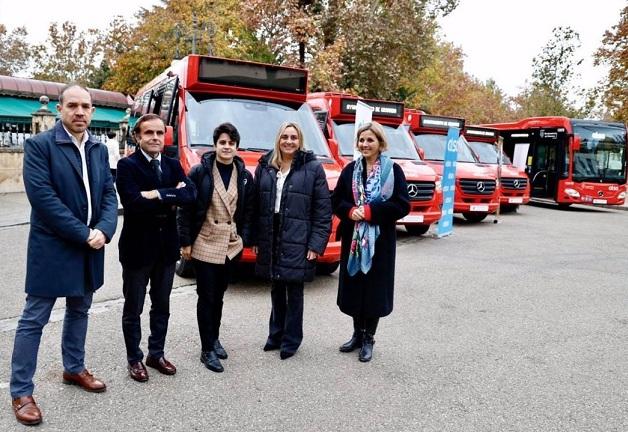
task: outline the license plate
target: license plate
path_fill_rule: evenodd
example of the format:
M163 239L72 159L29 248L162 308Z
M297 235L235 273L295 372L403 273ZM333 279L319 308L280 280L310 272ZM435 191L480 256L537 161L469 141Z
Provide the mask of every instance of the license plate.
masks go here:
M488 205L471 205L470 207L470 211L484 212L488 212L489 208L488 209Z
M605 199L593 199L593 204L607 204L607 200Z
M519 204L523 203L523 198L519 197L508 198L508 202L514 204Z
M425 220L423 215L408 215L406 216L400 220L400 222L405 223L421 223Z

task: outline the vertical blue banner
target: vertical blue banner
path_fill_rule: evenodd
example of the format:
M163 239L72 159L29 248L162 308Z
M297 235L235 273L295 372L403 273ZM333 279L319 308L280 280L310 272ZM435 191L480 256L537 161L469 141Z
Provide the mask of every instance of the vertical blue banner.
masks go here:
M442 182L443 198L442 215L438 224L437 236L440 238L452 234L453 230L454 197L455 193L456 166L457 154L457 144L460 132L460 128L449 128L448 131L444 158L443 167L443 175Z

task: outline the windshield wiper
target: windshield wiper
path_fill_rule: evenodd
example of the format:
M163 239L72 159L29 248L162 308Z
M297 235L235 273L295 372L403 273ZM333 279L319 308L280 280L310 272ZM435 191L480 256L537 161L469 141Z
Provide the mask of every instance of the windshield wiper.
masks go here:
M239 148L238 150L242 151L261 152L265 153L266 152L270 151L272 149L258 148L253 147L249 147L247 148Z

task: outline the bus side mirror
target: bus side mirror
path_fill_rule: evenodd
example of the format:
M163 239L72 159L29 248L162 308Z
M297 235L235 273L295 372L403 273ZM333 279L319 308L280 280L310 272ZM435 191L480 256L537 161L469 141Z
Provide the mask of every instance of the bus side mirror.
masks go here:
M339 155L339 148L338 143L335 139L331 138L330 138L326 141L328 141L328 145L333 156L337 158Z
M574 135L572 140L571 143L571 149L573 153L578 152L579 152L581 148L582 142L580 137L576 135Z
M174 131L172 126L166 126L166 128L164 138L164 143L165 147L169 147L173 145L173 135Z

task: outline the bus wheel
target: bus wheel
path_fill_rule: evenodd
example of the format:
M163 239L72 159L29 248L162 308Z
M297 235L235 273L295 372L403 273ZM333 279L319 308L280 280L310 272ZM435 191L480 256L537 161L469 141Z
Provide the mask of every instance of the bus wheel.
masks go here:
M569 203L559 203L558 206L559 209L563 210L567 210L573 204Z
M470 222L475 222L475 223L483 221L487 216L489 214L485 213L466 212L462 214L466 220Z
M330 275L337 270L340 264L340 262L335 262L333 263L318 263L316 269L316 273L319 275Z
M185 260L184 258L180 258L177 262L175 268L175 273L179 276L185 278L194 278L195 274L194 267L192 261Z
M430 225L419 225L415 224L409 225L411 224L406 224L405 226L406 230L409 234L417 236L425 234L429 229Z

